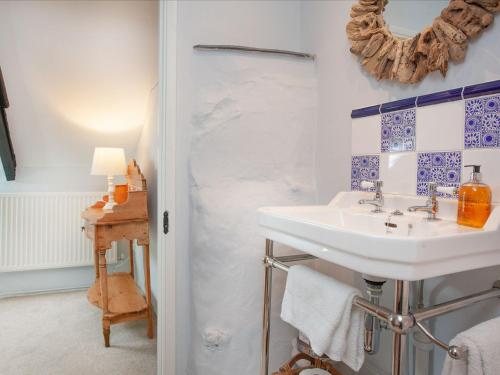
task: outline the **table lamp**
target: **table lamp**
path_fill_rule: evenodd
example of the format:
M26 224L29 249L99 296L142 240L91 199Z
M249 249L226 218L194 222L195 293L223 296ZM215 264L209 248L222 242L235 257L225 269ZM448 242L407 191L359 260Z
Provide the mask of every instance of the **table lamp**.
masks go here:
M102 209L112 209L116 204L114 200L114 185L113 180L115 175L125 175L127 168L125 158L125 153L123 148L118 148L96 147L94 153L91 171L91 175L103 175L107 176L108 182L108 201Z

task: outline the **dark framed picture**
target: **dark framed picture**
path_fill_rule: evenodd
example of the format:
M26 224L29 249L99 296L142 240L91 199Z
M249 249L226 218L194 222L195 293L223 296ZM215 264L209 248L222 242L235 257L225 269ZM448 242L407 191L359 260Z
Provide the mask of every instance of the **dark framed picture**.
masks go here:
M0 69L0 158L6 177L8 181L15 179L16 161L13 146L10 135L6 112L5 109L9 107L9 103L1 68Z
M4 81L2 71L0 66L0 108L7 108L9 107L9 103L6 90L5 83Z

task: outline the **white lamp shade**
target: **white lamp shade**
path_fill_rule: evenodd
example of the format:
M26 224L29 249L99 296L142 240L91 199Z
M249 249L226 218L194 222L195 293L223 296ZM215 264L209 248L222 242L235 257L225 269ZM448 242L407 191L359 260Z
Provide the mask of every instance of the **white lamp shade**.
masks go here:
M108 176L125 175L127 168L125 157L125 153L123 148L114 148L96 147L94 153L91 171L91 175L104 175Z

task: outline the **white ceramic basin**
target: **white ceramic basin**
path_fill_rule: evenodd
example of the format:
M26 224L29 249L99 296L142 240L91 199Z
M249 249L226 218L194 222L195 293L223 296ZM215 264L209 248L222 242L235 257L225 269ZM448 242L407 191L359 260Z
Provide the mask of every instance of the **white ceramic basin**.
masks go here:
M426 221L426 212L408 213L407 208L413 205L425 205L426 198L385 194L385 213L371 213L373 206L357 204L360 199L371 199L374 193L354 192L341 192L326 206L271 207L259 209L259 218L261 229L266 238L279 242L326 260L359 272L385 278L404 280L419 280L462 271L481 268L500 264L500 207L493 206L491 215L483 229L477 229L461 226L456 223L457 202L453 200L440 199L439 221ZM390 215L396 208L405 214L402 216Z

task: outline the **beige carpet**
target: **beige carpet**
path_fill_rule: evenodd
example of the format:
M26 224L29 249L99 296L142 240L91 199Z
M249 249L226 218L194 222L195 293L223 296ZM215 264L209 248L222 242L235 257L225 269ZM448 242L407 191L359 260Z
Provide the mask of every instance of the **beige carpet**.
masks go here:
M101 311L87 301L86 292L71 292L23 297L0 299L0 375L92 375L96 374L113 375L156 375L156 340L147 339L145 321L118 324L111 327L111 348L104 348L101 325Z

